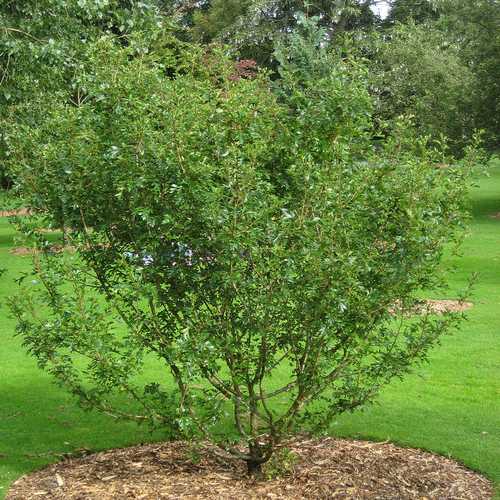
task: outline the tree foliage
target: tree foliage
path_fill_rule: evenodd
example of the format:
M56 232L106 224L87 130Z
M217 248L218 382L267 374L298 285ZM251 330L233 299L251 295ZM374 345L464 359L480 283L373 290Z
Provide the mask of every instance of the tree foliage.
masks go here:
M382 80L374 91L377 96L383 85L382 116L396 118L400 112L416 116L421 132L436 138L448 134L454 149L463 149L476 129L484 129L490 146L495 148L500 128L497 109L500 99L498 91L500 78L498 72L500 7L497 0L483 0L476 2L461 0L395 0L383 2L390 7L389 16L383 21L375 15L374 8L380 3L375 0L341 0L320 2L259 0L232 0L228 2L206 0L202 2L180 2L189 5L191 14L188 24L195 39L205 42L216 40L223 41L238 51L241 58L253 60L277 71L277 61L273 59L273 47L282 36L298 29L300 11L310 17L316 17L318 22L327 32L325 40L337 49L350 50L350 45L345 45L343 34L348 33L366 45L364 53L369 55L374 71ZM463 89L458 85L461 78L464 82ZM424 71L420 75L419 63Z
M194 32L198 39L207 40L218 39L229 43L238 49L243 57L255 59L262 65L275 68L275 62L272 57L275 45L283 35L295 31L300 25L300 14L305 15L310 18L316 18L316 22L325 29L329 39L347 30L361 29L376 25L377 19L370 7L374 2L370 0L324 0L312 2L301 0L233 0L226 2L216 0L202 4L203 8L194 15Z
M475 77L475 87L473 93L474 106L473 113L476 128L485 129L490 147L495 148L499 147L500 125L500 63L500 31L498 27L500 23L500 3L496 0L480 0L476 2L470 2L462 0L440 0L439 4L443 13L438 21L438 26L449 39L453 43L460 47L460 56L464 63L473 73Z
M35 101L43 101L45 95L60 91L69 100L79 100L72 85L71 81L82 65L87 45L105 34L115 34L117 44L134 43L139 51L152 40L156 40L163 24L168 24L156 0L147 0L140 2L133 0L50 0L29 1L4 0L0 6L0 181L7 183L6 164L9 146L4 133L11 125L25 121L33 123L39 118L36 112L39 108L43 116L44 107L34 105ZM139 37L141 33L147 33L147 42Z
M455 149L460 149L470 142L476 128L475 95L477 82L473 71L462 59L460 46L452 41L440 30L430 25L416 25L410 22L406 25L398 24L388 32L373 35L362 41L365 53L369 56L373 76L372 87L373 93L377 98L378 114L381 119L390 121L399 116L412 116L420 134L429 136L436 140L447 138Z
M72 83L85 97L75 105L55 94L40 126L22 124L12 137L19 180L39 219L72 227L68 236L76 253L54 253L35 230L42 253L35 258L35 274L12 305L25 344L42 366L79 397L84 406L159 426L176 436L210 437L229 453L247 461L249 472L257 472L287 434L302 428L324 429L333 416L371 402L383 385L409 371L409 365L423 361L441 334L455 324L455 316L411 316L418 293L441 285L438 268L445 245L458 237L463 224L463 204L467 182L465 163L445 170L433 166L444 158L415 139L404 125L380 147L373 144L373 106L367 87L367 69L357 61L338 57L320 44L326 34L301 17L300 31L277 49L281 79L273 84L262 71L253 78L234 78L234 65L219 51L185 46L176 60L180 70L170 75L156 52L138 53L108 37L87 46L87 64L76 72ZM236 436L247 446L243 450L230 444L219 423L233 421Z
M438 3L434 0L393 0L390 2L390 10L386 22L391 23L397 22L406 24L410 21L417 23L422 23L437 19L439 16L439 8Z

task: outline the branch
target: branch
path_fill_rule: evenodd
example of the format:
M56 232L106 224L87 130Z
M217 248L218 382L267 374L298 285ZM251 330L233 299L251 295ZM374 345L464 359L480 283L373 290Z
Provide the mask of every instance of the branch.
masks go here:
M30 38L40 43L42 43L45 41L34 36L29 33L19 29L15 28L11 28L3 26L4 31L9 32L13 32L21 34Z

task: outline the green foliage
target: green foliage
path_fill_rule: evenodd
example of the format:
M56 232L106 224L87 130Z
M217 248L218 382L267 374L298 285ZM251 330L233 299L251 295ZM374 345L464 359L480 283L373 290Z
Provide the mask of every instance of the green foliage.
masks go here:
M424 0L420 1L394 0L390 14L385 24L392 24L396 21L407 25L403 29L411 33L413 23L421 24L419 40L407 36L396 40L403 46L408 43L406 51L419 54L423 63L424 77L420 77L418 70L408 75L411 80L408 85L414 84L422 90L425 86L429 95L435 95L437 102L444 98L445 102L444 106L436 105L444 111L449 108L448 118L444 115L438 120L442 123L444 133L450 133L452 138L460 143L458 132L465 128L462 142L465 143L469 137L467 129L485 129L486 139L492 149L498 147L498 132L500 131L499 88L500 75L498 62L500 58L500 39L498 27L500 23L500 6L497 0L481 0L477 2L471 2L467 0ZM434 68L441 67L435 74L441 73L442 77L437 83L428 79L429 61ZM461 93L456 91L462 78L464 82L464 88ZM401 54L403 60L411 63L411 56ZM421 43L422 51L414 45ZM381 56L381 62L386 63L385 56ZM444 92L450 84L450 93ZM427 56L421 56L424 50ZM389 41L389 48L393 41Z
M301 13L310 18L316 18L316 22L328 32L330 39L344 31L373 27L378 20L370 8L370 2L355 0L322 0L313 2L301 0L280 1L276 0L237 0L225 1L213 0L215 1L202 3L202 8L193 15L194 25L193 32L196 39L206 41L216 39L224 41L237 49L242 57L254 59L260 64L275 69L276 61L272 58L275 44L286 34L294 32L300 24Z
M398 22L403 23L407 23L412 21L416 23L421 23L437 19L439 16L439 9L436 0L392 0L390 3L390 11L386 22L391 23Z
M491 148L499 148L500 116L500 49L500 5L498 0L480 0L476 2L471 2L464 0L440 0L438 4L442 13L437 25L446 35L452 44L456 44L460 49L460 55L463 62L473 72L475 79L475 86L472 93L474 107L473 111L475 126L486 131L486 137Z
M263 469L264 477L268 480L285 477L292 474L296 465L299 460L299 456L287 447L281 447L276 451L265 465Z
M193 14L193 30L194 38L201 41L212 41L215 37L219 36L223 37L234 25L237 21L239 17L244 16L250 6L251 0L214 0L211 4L209 9L203 10L196 10Z
M78 253L53 253L36 233L42 253L36 260L36 283L29 282L12 305L25 345L42 366L79 397L83 405L137 421L147 421L176 435L212 438L227 452L246 461L250 472L258 472L284 437L305 425L325 428L333 416L371 402L382 386L408 372L410 365L425 360L429 350L459 319L453 315L408 317L421 290L440 287L439 263L446 244L458 238L464 223L463 206L467 188L468 159L450 169L437 169L434 164L445 159L403 129L381 146L373 145L374 128L366 67L326 51L309 19L300 18L302 36L296 34L276 51L282 79L278 87L263 74L251 79L232 78L233 64L218 50L209 53L187 45L175 55L179 71L167 76L159 53L139 53L106 37L88 46L87 63L76 73L73 83L84 97L75 104L55 96L40 126L21 125L10 138L17 175L29 203L52 225L69 227L68 239ZM154 358L161 360L177 390L171 390L168 377L140 385L138 377ZM217 424L230 416L247 449L243 452L230 444ZM128 394L129 404L116 404L116 394ZM283 384L276 385L276 373L285 373ZM49 314L38 314L46 306Z
M447 137L456 150L462 148L471 140L475 128L474 95L476 88L476 80L472 70L461 58L460 47L450 41L443 32L429 25L417 26L411 22L406 25L398 25L393 29L382 34L374 34L369 38L362 41L365 52L371 60L372 90L377 99L377 112L381 120L392 120L396 117L405 115L412 117L420 134L429 136L436 140Z
M493 149L498 145L499 119L499 75L500 41L499 37L500 9L497 0L482 0L476 3L465 0L391 0L389 17L382 22L371 10L374 1L345 0L310 2L298 0L284 2L271 0L233 0L226 2L216 0L198 3L192 9L192 33L196 39L206 41L221 40L238 50L241 58L254 59L260 64L272 69L277 69L273 54L274 47L283 34L293 32L299 28L301 12L310 17L316 16L318 22L326 31L328 41L339 47L344 33L349 33L366 45L364 50L373 62L375 74L380 76L377 92L382 93L381 114L392 119L402 112L415 115L420 132L437 138L448 134L457 151L470 141L474 129L486 129L489 144ZM378 40L366 35L376 31Z
M5 211L17 209L21 206L21 201L17 195L12 190L8 189L4 190L0 189L0 211Z
M169 23L160 13L158 2L151 0L139 2L131 0L55 0L25 1L5 0L0 4L0 187L11 184L12 180L7 171L9 148L7 133L11 126L22 122L35 123L43 114L48 102L47 96L57 92L69 102L76 101L81 97L71 83L75 75L85 63L84 58L88 44L104 35L116 34L116 44L131 45L137 50L142 50L160 37L164 26Z
M130 34L146 30L153 31L157 23L161 22L159 10L153 1L139 2L120 0L45 0L34 2L22 2L7 0L0 9L0 59L2 63L2 90L0 94L1 104L15 102L38 91L50 89L65 84L78 67L80 54L84 52L86 43L106 33L119 35L125 41Z

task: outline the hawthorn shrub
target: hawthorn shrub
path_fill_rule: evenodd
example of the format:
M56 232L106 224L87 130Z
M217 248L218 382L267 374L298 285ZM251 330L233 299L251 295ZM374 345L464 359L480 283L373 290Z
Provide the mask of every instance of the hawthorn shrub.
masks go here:
M326 52L320 43L323 35L305 22L303 36L296 35L278 49L281 83L272 83L264 72L253 71L252 78L234 78L234 64L215 48L209 53L192 46L178 56L179 72L166 76L164 64L155 53L134 54L104 38L89 47L88 64L74 78L82 98L77 105L54 97L41 127L21 127L12 139L17 179L36 214L30 227L39 223L70 227L67 237L75 252L53 252L38 232L29 231L41 250L35 257L34 274L11 305L18 320L18 331L30 353L87 407L161 427L173 436L191 439L208 438L220 445L221 452L245 460L250 473L258 473L286 436L301 429L323 429L333 416L369 403L387 382L408 372L410 365L423 361L440 336L458 323L455 315L411 317L417 294L441 286L440 261L446 244L459 239L465 220L463 206L468 184L467 159L444 170L434 166L444 158L413 138L409 127L402 127L381 146L373 146L372 103L367 90L367 70L361 65ZM221 424L232 420L239 443Z

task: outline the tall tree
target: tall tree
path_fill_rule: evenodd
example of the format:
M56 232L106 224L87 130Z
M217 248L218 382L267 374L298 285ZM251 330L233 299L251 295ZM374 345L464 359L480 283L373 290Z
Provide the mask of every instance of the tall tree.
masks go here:
M411 20L416 23L420 23L439 18L439 9L435 0L393 0L388 2L390 5L390 10L387 18L386 23L391 23L398 22L405 23Z
M285 34L294 31L298 24L298 13L303 13L307 16L316 18L319 25L326 30L326 37L330 38L344 31L358 29L375 25L378 19L370 7L376 4L377 0L319 0L312 2L308 0L233 0L229 2L217 0L202 4L194 17L194 33L201 40L209 40L216 38L228 42L237 47L243 57L256 59L262 64L269 65L276 40Z
M500 147L500 0L479 0L472 2L465 0L440 0L439 4L442 10L438 25L448 36L451 42L459 46L462 59L473 72L476 77L476 85L474 94L476 127L486 129L490 145L495 148Z
M473 71L463 60L460 46L450 42L449 35L432 24L416 24L411 19L405 24L398 23L390 29L363 39L363 54L370 59L373 94L376 98L379 118L391 122L395 117L403 115L411 116L420 134L427 135L436 140L446 137L455 151L461 150L473 136L476 123L475 97L477 81Z

